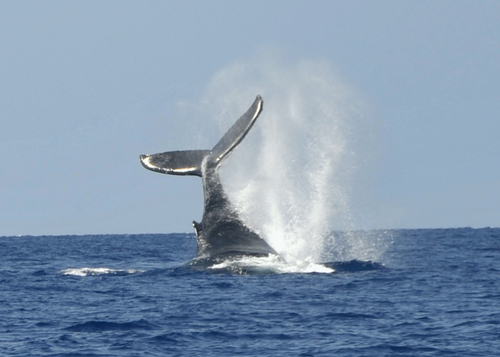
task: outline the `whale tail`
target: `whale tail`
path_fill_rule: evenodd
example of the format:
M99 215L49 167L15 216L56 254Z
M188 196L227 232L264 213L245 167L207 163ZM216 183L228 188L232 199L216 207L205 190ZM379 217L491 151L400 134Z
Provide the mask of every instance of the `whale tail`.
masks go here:
M210 154L211 150L190 150L188 151L173 151L149 155L140 155L140 159L143 166L147 169L159 173L177 175L188 175L201 176L201 164L204 157Z
M211 150L202 150L172 151L150 155L140 155L141 164L147 169L156 172L165 174L202 176L202 163L205 158L211 163L216 166L220 164L244 138L255 122L263 108L263 101L259 94L252 105L231 127Z

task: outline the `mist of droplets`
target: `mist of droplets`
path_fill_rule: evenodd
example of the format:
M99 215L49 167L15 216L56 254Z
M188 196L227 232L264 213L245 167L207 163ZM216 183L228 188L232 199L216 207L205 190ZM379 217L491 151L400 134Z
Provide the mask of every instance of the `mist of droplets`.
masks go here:
M372 147L366 143L372 143L376 126L366 107L353 90L344 83L327 61L304 60L291 63L278 56L267 54L228 66L214 75L200 101L199 108L208 116L216 118L219 128L219 137L246 111L258 93L264 98L264 109L252 130L221 167L221 177L226 191L243 219L263 237L288 262L305 265L330 259L376 259L383 248L377 249L375 243L353 234L334 235L333 231L353 231L357 228L352 207L353 190L361 188L359 177L366 175L364 163L372 156Z

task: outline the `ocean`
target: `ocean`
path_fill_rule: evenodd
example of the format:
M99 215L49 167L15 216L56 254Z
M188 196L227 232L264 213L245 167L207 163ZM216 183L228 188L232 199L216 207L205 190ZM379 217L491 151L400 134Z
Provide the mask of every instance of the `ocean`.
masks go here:
M294 267L271 259L226 261L211 265L191 264L197 250L194 234L168 234L0 237L0 355L5 356L381 356L496 356L500 350L500 228L461 228L350 232L366 242L375 236L374 245L383 237L387 245L376 260L351 259ZM328 249L339 249L339 245L332 244ZM333 232L333 237L345 234Z

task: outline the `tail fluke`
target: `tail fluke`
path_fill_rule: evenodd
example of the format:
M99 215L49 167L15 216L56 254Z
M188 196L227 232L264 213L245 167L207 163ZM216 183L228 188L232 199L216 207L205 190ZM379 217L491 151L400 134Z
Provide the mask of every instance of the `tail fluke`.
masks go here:
M219 162L229 154L243 139L251 128L261 112L263 107L263 100L259 94L252 105L231 127L214 147L212 150L212 155L215 161Z
M263 101L259 94L252 105L231 127L214 147L212 150L173 151L149 155L140 155L142 165L147 169L156 172L175 175L187 175L202 176L202 170L201 166L204 158L207 157L207 162L210 162L214 168L241 142L253 125L263 108Z
M160 173L176 175L188 175L201 176L201 164L203 159L206 155L210 154L210 150L191 150L189 151L174 151L161 153L150 155L141 155L140 157L142 165L147 169Z

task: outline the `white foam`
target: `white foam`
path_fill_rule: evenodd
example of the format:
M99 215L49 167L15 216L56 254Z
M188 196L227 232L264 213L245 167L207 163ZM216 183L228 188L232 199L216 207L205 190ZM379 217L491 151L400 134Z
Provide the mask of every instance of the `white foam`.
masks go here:
M235 259L228 259L207 268L213 270L224 269L222 270L242 271L246 270L255 272L262 271L269 271L275 273L332 273L336 270L317 263L309 262L301 262L287 263L280 258L274 255L270 255L267 257L243 257Z
M130 269L114 269L103 267L94 267L96 268L88 267L84 267L82 268L71 268L60 271L61 274L65 275L82 276L96 275L117 274L130 274L141 273L146 270Z

